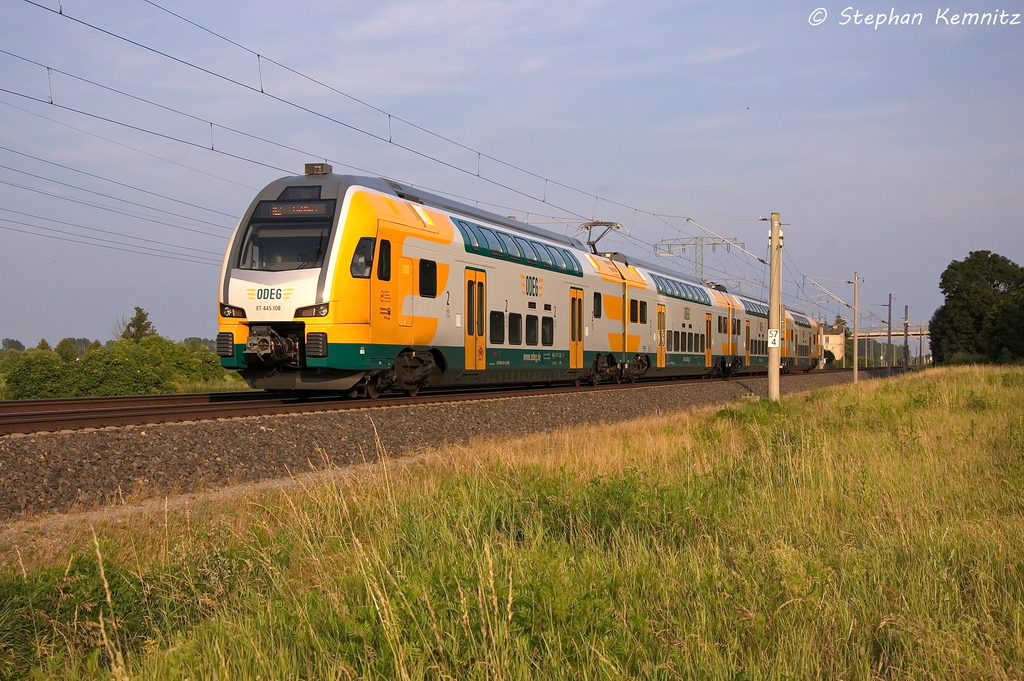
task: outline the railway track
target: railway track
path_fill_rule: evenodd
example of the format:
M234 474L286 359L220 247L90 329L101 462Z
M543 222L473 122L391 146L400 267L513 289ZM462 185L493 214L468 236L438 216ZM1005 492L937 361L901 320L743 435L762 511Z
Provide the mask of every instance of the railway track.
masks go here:
M614 389L628 389L631 385L609 383L596 386L557 385L540 388L524 387L476 388L463 390L423 391L417 396L386 395L377 400L354 399L338 395L286 397L261 391L217 393L0 401L0 436L85 429L277 414L362 409L377 406L397 406L504 397L523 397L571 392L584 392ZM644 381L632 385L642 387L686 384L678 380ZM752 380L760 377L742 376L726 379L732 381Z

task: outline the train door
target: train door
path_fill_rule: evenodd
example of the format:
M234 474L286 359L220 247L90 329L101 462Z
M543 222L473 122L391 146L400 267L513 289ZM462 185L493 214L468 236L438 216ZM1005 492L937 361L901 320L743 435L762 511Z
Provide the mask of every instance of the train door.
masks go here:
M465 368L470 371L480 371L486 368L486 273L481 270L466 268L465 275Z
M657 304L657 368L663 368L666 366L666 307L662 304Z
M579 369L583 367L584 360L583 343L584 333L583 290L576 288L570 288L570 369Z
M744 344L745 360L744 366L750 367L751 361L750 355L751 353L750 326L750 320L745 320L745 340Z
M705 334L706 338L705 347L705 366L709 369L712 365L712 314L706 314L706 323Z

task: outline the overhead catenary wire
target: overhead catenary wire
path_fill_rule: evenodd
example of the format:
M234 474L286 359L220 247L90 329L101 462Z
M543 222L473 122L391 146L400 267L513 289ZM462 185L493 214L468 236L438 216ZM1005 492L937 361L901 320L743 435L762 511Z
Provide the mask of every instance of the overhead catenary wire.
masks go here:
M24 2L137 47L241 88L261 95L288 106L382 142L389 144L420 157L459 172L471 175L475 173L457 165L369 131L288 99L269 93L225 75L198 65L165 52L100 27L62 12L47 7L31 0L23 0ZM534 197L505 183L478 174L480 179L492 185L538 200ZM558 207L582 218L583 216L563 207ZM594 195L582 192L590 196Z
M551 184L594 198L595 206L602 201L609 205L634 210L634 220L639 213L665 221L659 215L561 183L471 148L367 103L327 84L273 60L258 52L204 27L153 2L146 0L151 5L240 48L257 57L258 66L263 59L291 73L355 101L395 120L443 140L464 150L474 151L478 159L485 158L534 178L544 180L544 193L539 197L483 175L478 167L476 173L407 145L396 143L390 131L387 138L287 99L267 92L262 83L262 69L260 73L261 82L259 88L149 46L56 10L51 9L31 0L24 0L29 4L175 62L295 108L301 111L402 149L423 158L460 172L474 175L493 185L522 196L554 207L576 217L583 218L582 214L549 202L546 187ZM237 159L288 173L289 171L257 160L234 154L228 154L212 145L208 147L160 133L68 107L62 107L68 110L179 142L210 150ZM747 255L763 263L763 259L745 250ZM253 136L254 139L276 144L267 140ZM52 93L50 100L44 103L52 104ZM36 101L44 101L32 97L27 97ZM20 96L27 96L20 93L11 93ZM696 225L711 233L701 225ZM291 148L298 153L303 153L296 149Z
M5 101L0 100L0 104L19 111L102 141L181 168L185 170L241 187L254 192L259 188L254 187L184 164L106 137L24 108Z
M142 246L126 247L122 245L111 245L119 242L90 237L52 228L47 228L36 225L26 225L37 229L41 229L67 235L78 237L77 239L58 237L51 235L10 227L0 224L0 229L27 234L37 237L49 238L65 242L74 243L130 253L211 266L220 267L220 261L206 260L187 256L183 254L175 254L157 249L137 250L147 248ZM26 224L21 223L0 218L0 222L6 222L12 224ZM92 239L96 241L101 241L107 243L96 243L92 241L85 241L81 239Z
M234 227L226 225L215 223L185 215L164 210L150 205L132 201L75 185L32 173L1 164L0 168L69 188L79 191L128 204L132 206L143 208L159 212L164 215L181 218L221 229L230 231Z
M239 86L250 90L254 90L254 88L234 79L222 75L200 66L191 63L142 44L127 38L125 38L109 31L92 25L72 17L67 17L73 19L77 22L116 38L123 40L131 44L156 53L172 60L225 80ZM209 124L212 130L216 124L212 121L183 112L151 101L95 82L63 71L58 71L62 74L102 88L146 103L183 116ZM382 137L337 120L331 117L321 114L301 105L279 97L268 95L279 101L289 104L309 113L313 114L371 136L376 139L383 141ZM599 201L603 200L612 205L629 208L634 211L634 218L637 213L642 212L647 215L653 216L667 225L666 217L681 218L681 216L668 216L647 211L640 211L640 209L629 206L620 202L610 200L590 193L580 192L593 197L595 201L595 211ZM100 116L68 107L63 107L69 110L85 115L96 117L108 122L113 122L137 130L143 130L159 136L188 144L195 146L201 146L196 143L171 137L158 132L141 129L140 127L113 120L106 117ZM245 136L294 151L298 153L309 153L307 152L302 152L296 148L285 145L257 136L234 129L227 126L217 126ZM446 162L429 155L423 154L403 145L396 145L451 168L465 172L466 171L453 164ZM537 198L525 192L520 191L506 184L497 182L481 176L478 174L481 178L508 190L534 200L538 200ZM684 218L701 229L721 239L721 237L711 230L697 223L689 218ZM39 66L45 66L40 63L5 51L1 51L7 54ZM558 205L548 203L548 204L565 211L571 215L582 218L583 216L568 209L559 207ZM764 263L764 260L744 249L740 249L748 255ZM232 154L226 154L232 157L259 163L253 159L248 159ZM212 151L216 151L219 153L227 153L222 150L217 150L213 144L208 148ZM287 67L281 67L299 75L305 77L305 75ZM554 182L554 184L572 189L574 189L562 183ZM547 179L545 183L545 196L540 199L546 203L546 191ZM546 179L540 176L526 171L522 171L542 179ZM239 45L237 45L253 54L256 52ZM29 0L24 0L30 4L39 5ZM230 40L218 35L219 37L235 44ZM340 94L347 96L345 92L337 91ZM319 84L324 85L314 79L310 79ZM20 93L13 93L22 96L27 96ZM461 148L470 149L460 144ZM389 143L394 144L393 140L388 140ZM649 244L644 244L652 248L654 247ZM288 172L287 170L279 169L284 172ZM260 94L267 94L264 91ZM204 144L201 148L206 148ZM516 167L509 164L510 167ZM168 13L174 14L172 11ZM328 86L324 86L334 90ZM448 139L440 136L443 139ZM60 15L66 17L67 15ZM202 28L196 24L197 27Z
M220 215L234 219L238 216L215 209L171 197L125 183L69 166L35 156L6 147L0 146L1 150L76 173L158 198Z
M8 208L0 207L0 211L13 214L63 225L139 241L161 245L182 250L186 250L217 257L222 254L217 251L212 251L155 240L123 233L64 221L15 210ZM10 222L32 226L18 221L8 220ZM86 235L80 235L91 238Z
M65 196L56 193L29 187L8 181L0 180L0 184L47 196L64 201L90 207L131 218L157 224L214 238L225 238L225 235L213 234L196 229L175 224L157 219L119 210L111 207Z

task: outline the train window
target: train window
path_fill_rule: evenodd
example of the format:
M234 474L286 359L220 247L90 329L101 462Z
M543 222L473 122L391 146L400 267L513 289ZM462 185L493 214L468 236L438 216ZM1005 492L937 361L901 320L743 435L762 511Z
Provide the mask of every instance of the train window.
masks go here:
M505 328L504 312L500 311L490 311L490 342L493 344L503 344Z
M431 298L435 298L437 293L437 267L436 262L429 260L421 259L419 265L419 293L421 297Z
M700 339L699 348L698 352L703 353L706 351L706 338L704 334L700 334L699 339Z
M372 266L375 244L375 239L371 237L364 237L359 240L354 251L350 267L351 276L355 278L369 278L372 270Z
M541 320L541 337L542 345L547 346L552 346L554 343L554 320L552 317L544 316Z
M502 242L510 258L514 260L521 260L523 256L519 248L512 237L501 232L496 232Z
M479 231L483 236L492 255L503 257L505 252L503 247L495 232L487 228L479 227Z
M477 291L476 302L477 306L476 317L476 335L481 338L484 337L485 331L484 326L485 322L484 315L485 300L484 283L478 281L476 289Z
M379 246L377 270L377 278L381 281L389 281L391 277L391 244L389 240L381 240Z
M525 261L529 264L536 264L538 260L536 252L530 243L518 237L514 237L516 244L524 255Z
M629 301L630 317L630 323L637 323L639 318L639 301L634 299Z
M522 315L518 313L509 313L508 341L510 345L522 345Z
M542 265L550 269L554 269L554 263L548 250L543 244L535 243L534 246Z
M467 282L466 297L466 309L467 313L466 326L466 334L470 336L475 336L475 282L471 280Z
M599 292L594 292L593 299L593 314L594 318L602 318L602 294Z
M527 315L526 320L526 344L532 346L538 345L539 337L539 330L538 317L535 315Z
M457 223L460 227L462 232L469 242L471 248L475 251L480 251L480 245L479 240L475 231L469 224L464 221L459 220Z
M639 307L640 309L640 324L646 324L648 320L647 315L647 301L640 301Z
M571 251L565 250L563 253L572 271L581 277L583 273L582 265L576 257Z
M559 249L554 247L548 247L549 252L550 252L557 270L564 272L569 269Z
M239 255L237 267L240 269L274 271L317 268L322 267L331 233L331 220L303 220L299 222L253 222L248 226Z

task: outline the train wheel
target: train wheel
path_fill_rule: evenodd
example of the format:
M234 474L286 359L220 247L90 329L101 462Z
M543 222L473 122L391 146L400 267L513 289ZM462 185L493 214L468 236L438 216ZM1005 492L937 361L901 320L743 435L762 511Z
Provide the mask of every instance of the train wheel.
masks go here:
M404 392L406 396L411 397L415 397L418 395L420 387L415 385L414 387L405 389Z
M374 400L380 397L380 387L378 382L375 377L373 377L368 379L365 388L366 397Z

